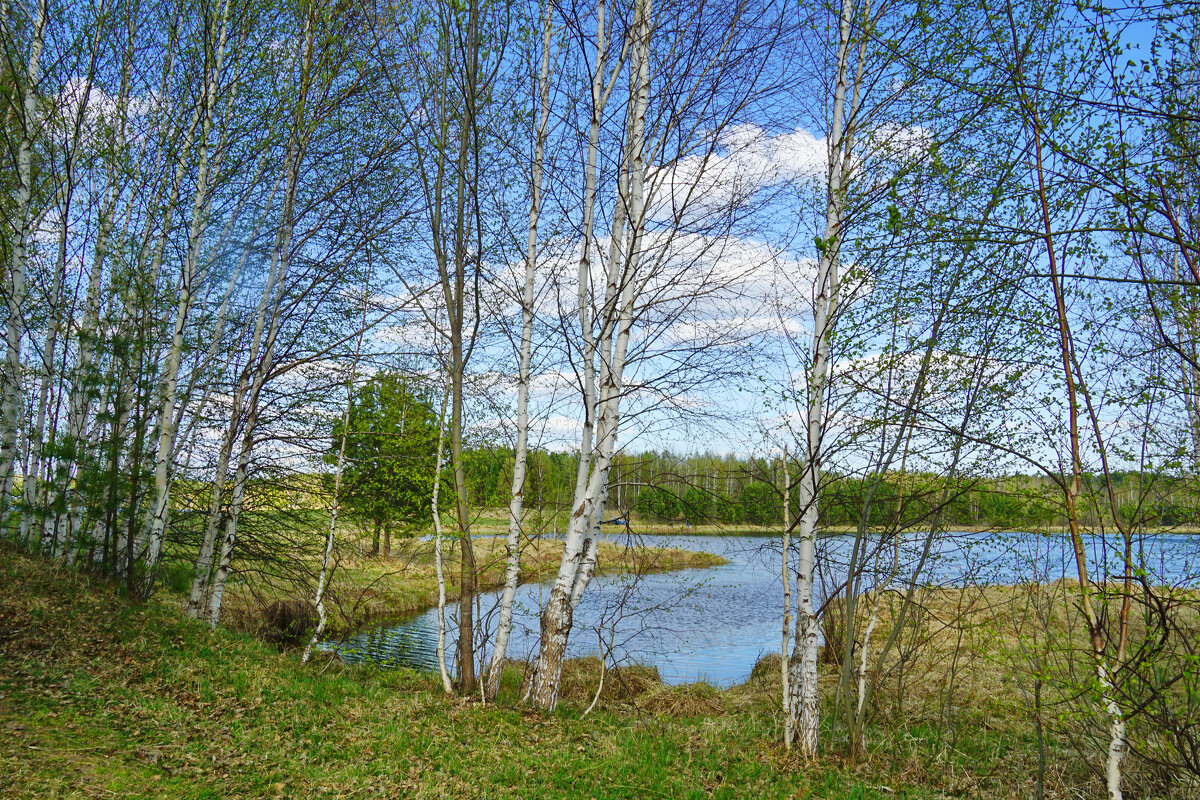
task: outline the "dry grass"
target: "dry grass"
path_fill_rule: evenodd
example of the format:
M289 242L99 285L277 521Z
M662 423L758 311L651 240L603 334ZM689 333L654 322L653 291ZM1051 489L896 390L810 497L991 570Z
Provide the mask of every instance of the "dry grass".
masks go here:
M1032 586L921 590L890 657L878 668L879 696L867 733L867 755L852 763L840 756L845 734L831 720L837 665L821 665L825 725L820 763L807 764L780 748L779 656L764 657L745 684L721 691L705 685L664 687L653 669L633 666L610 670L595 714L579 718L594 696L601 669L598 659L571 660L564 669L561 712L547 716L520 708L521 664L508 669L500 704L484 706L443 696L433 677L405 671L373 671L330 662L305 666L248 637L186 621L167 603L132 604L115 597L112 585L0 548L0 770L6 777L4 797L580 797L622 797L1021 798L1035 796L1038 755L1030 698L1035 674L1045 680L1043 716L1048 729L1046 796L1055 800L1103 795L1095 771L1103 754L1085 734L1093 721L1066 669L1088 654L1073 604L1079 589L1069 582ZM1131 758L1127 783L1129 798L1195 798L1200 790ZM876 601L882 614L870 651L877 653L898 614L900 595L885 592L861 605L862 614ZM1184 633L1196 631L1195 594L1178 593L1194 611L1180 614Z
M389 557L362 556L362 543L345 537L326 593L327 605L331 612L330 633L355 629L374 619L400 616L434 606L438 595L432 542L424 539L402 539L395 543ZM294 579L263 581L251 572L246 580L230 585L223 600L223 623L237 630L280 640L295 632L279 628L281 603L296 611L313 596L312 579L317 563ZM719 556L675 548L657 548L604 542L600 546L595 574L633 573L642 574L716 566L726 562ZM493 590L503 585L506 562L505 540L501 537L478 537L472 540L479 591ZM522 554L520 581L524 583L548 580L556 574L561 556L561 543L556 540L538 541L526 546ZM456 540L446 539L443 548L447 600L454 601L461 595L459 546Z
M112 584L18 554L0 544L0 768L5 800L56 798L415 798L729 798L823 797L832 800L931 796L926 787L896 783L893 776L873 775L867 781L832 764L802 765L772 745L772 719L767 705L731 715L711 687L663 687L649 674L633 668L611 683L618 699L642 701L617 715L602 707L584 720L573 700L553 715L443 696L433 677L401 670L381 672L331 663L304 665L253 638L186 620L168 603L134 604L120 598ZM579 692L587 689L586 665L580 665Z

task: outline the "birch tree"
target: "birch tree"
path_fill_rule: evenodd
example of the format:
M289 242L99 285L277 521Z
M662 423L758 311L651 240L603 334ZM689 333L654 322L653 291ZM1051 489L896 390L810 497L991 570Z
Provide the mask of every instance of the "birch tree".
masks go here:
M216 18L206 25L208 34L203 39L214 43L211 54L206 53L200 100L197 173L184 259L177 286L178 298L172 335L166 352L164 372L160 379L156 404L159 410L158 439L155 458L153 495L144 550L147 582L151 584L161 550L170 502L171 472L175 458L179 372L183 353L184 337L198 282L203 280L200 263L201 245L205 233L210 202L209 176L213 166L210 159L219 159L221 154L212 152L210 141L213 133L218 95L230 90L223 88L226 48L230 43L234 47L244 46L244 42L229 43L230 0L226 0L220 7Z
M446 597L446 586L444 574L442 545L443 537L443 528L438 504L444 460L445 422L449 391L448 386L443 392L438 419L438 436L431 502L431 506L434 534L433 542L436 580L438 592L437 611L438 634L436 652L443 689L446 694L452 694L453 686L447 666L446 651L446 621L445 617Z
M354 19L333 18L316 8L301 9L301 29L290 64L298 87L297 95L283 103L282 165L269 196L279 195L262 286L248 328L246 349L229 401L228 421L217 457L217 473L213 480L208 522L198 558L189 607L194 615L202 614L213 625L219 618L222 594L232 567L239 521L244 508L257 445L267 437L263 416L286 390L272 388L272 383L297 375L300 368L318 362L357 337L362 328L336 329L319 342L310 340L318 325L325 326L321 308L337 313L339 276L354 276L348 268L378 244L370 237L389 223L374 210L359 221L364 238L323 237L346 226L335 205L339 198L378 191L376 180L387 180L382 166L395 150L395 132L360 138L360 157L347 172L330 176L313 172L314 144L338 148L346 131L345 116L356 114L368 83L365 73L347 58L353 42L346 34ZM224 534L217 548L216 533L223 522ZM364 325L381 324L381 318L370 318Z
M366 322L367 300L369 284L363 288L363 319L359 331L354 354L346 384L347 388L346 406L341 421L341 434L335 464L333 498L330 510L330 518L314 602L318 617L318 623L305 647L301 657L301 663L307 663L326 626L327 618L324 603L324 596L330 570L330 563L334 549L339 507L339 501L351 409L353 404L355 379L362 350L363 338L367 330Z
M790 662L789 691L785 706L794 743L806 758L816 758L819 727L819 707L817 661L819 626L814 588L820 476L827 420L825 405L830 366L830 340L837 323L841 295L840 254L843 242L846 188L853 164L854 127L845 124L856 117L860 103L860 84L854 79L862 75L861 44L857 49L854 34L856 9L852 0L844 0L837 22L836 64L833 78L834 86L827 150L825 227L816 245L819 253L814 289L811 357L806 367L808 397L802 467L798 482L799 514L797 531L798 553L796 568L796 630ZM855 64L856 48L860 56Z
M406 274L394 265L408 292L421 298L436 292L437 303L421 302L425 321L446 344L449 383L448 458L454 489L454 511L460 555L457 653L459 689L468 694L477 689L474 615L476 571L471 533L472 520L464 459L466 444L466 392L483 322L483 295L487 287L487 259L497 254L493 217L494 199L503 193L495 138L507 126L500 76L508 55L508 22L502 10L475 1L464 4L439 3L429 18L418 18L412 31L400 25L395 34L416 37L409 51L423 78L410 93L407 76L387 72L390 90L405 116L420 118L422 143L415 151L425 238L433 268L432 275L418 270Z
M794 743L805 758L816 758L820 725L817 665L822 599L815 592L820 563L816 542L828 469L872 437L867 431L874 424L882 437L876 452L861 453L856 473L879 477L890 471L915 427L960 429L965 423L917 411L925 404L930 370L951 357L938 348L958 338L959 302L984 256L974 249L968 223L954 232L934 222L954 213L937 200L927 221L906 206L925 207L930 201L925 184L966 182L954 171L970 160L944 161L942 149L970 134L970 122L979 105L929 76L930 65L953 64L976 37L971 20L935 8L914 16L901 3L845 1L829 9L826 80L819 81L829 99L824 120L825 164L819 183L823 206L816 225L811 324L805 341L794 340L803 381L797 395L797 416L803 421L796 529L796 624L784 710ZM846 648L854 644L854 610L866 528L856 537L845 582L847 613ZM852 405L859 394L879 399L881 407L866 418ZM937 249L958 247L937 238L950 235L966 241L960 261ZM912 263L926 258L937 277L920 278ZM912 370L901 392L896 381L900 370ZM843 653L843 670L851 670L849 653ZM872 503L870 490L863 502L864 513ZM850 687L844 673L839 694ZM857 423L877 419L859 431Z
M498 692L512 624L513 605L520 573L521 542L525 480L528 454L529 418L529 387L531 371L536 275L538 257L538 233L543 191L543 172L546 142L549 132L551 101L552 44L556 25L553 6L547 2L542 9L542 30L540 60L537 83L537 116L530 173L530 196L528 234L524 264L524 282L520 303L522 324L520 337L517 387L516 442L509 508L508 531L505 543L506 567L495 640L486 677L486 695L494 699Z
M621 375L629 333L628 323L633 303L633 275L623 275L619 250L610 262L605 288L605 309L609 315L596 342L590 318L591 255L597 186L597 160L602 116L621 69L624 51L609 75L607 6L601 1L596 12L595 62L591 83L591 113L585 170L582 250L578 270L578 316L583 345L583 389L586 412L572 512L559 569L542 616L539 656L534 675L532 703L550 711L557 705L558 685L575 607L592 575L606 490L607 469L614 449ZM633 216L635 229L644 224L645 116L649 89L650 1L637 0L627 45L630 55L627 138L623 148L617 210L611 239L614 248L625 245L625 212ZM602 353L602 376L597 379L596 356ZM640 232L629 237L640 245Z
M589 87L583 107L589 118L581 133L582 165L578 258L573 267L574 308L559 313L573 322L575 340L568 342L569 363L579 382L582 423L574 496L560 566L541 617L540 647L531 690L532 703L543 709L554 709L574 612L594 572L609 479L633 372L642 391L671 395L671 384L693 368L698 373L723 361L716 355L742 332L736 324L724 329L703 358L694 350L672 349L669 369L656 360L656 331L667 329L702 298L713 298L729 288L729 278L714 266L751 203L741 192L714 202L705 190L715 180L708 168L726 142L721 134L745 121L755 105L779 86L757 70L775 54L788 21L747 6L654 6L647 0L635 0L627 9L596 3L594 33L584 31L592 16L564 20L584 52ZM645 343L637 339L637 326L644 326ZM621 105L609 109L614 95Z
M30 18L22 18L26 5L7 2L0 12L6 49L24 46L8 59L16 92L12 95L5 91L4 123L6 130L15 128L15 160L10 202L6 202L5 293L6 305L5 354L2 406L3 428L0 435L0 529L6 526L12 500L17 458L18 410L21 403L22 364L21 355L26 278L33 225L33 170L34 144L42 124L38 117L37 106L42 75L42 56L45 49L50 10L48 0L37 0Z

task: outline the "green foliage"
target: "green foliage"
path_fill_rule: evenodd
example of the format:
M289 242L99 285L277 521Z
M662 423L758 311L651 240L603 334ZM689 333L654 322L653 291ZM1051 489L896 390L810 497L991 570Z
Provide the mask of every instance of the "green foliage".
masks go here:
M469 450L464 453L464 468L466 472L468 491L472 507L477 508L492 508L507 507L510 498L512 477L515 458L514 453L506 448L480 447Z
M531 508L568 507L572 500L577 463L577 459L573 454L535 450L529 453L526 475L525 492L525 506Z
M770 484L760 481L754 481L744 487L739 497L739 503L744 521L752 524L766 526L776 524L782 521L782 499L775 487Z
M345 457L339 501L361 519L384 525L399 523L412 526L431 522L431 496L436 463L438 421L432 402L399 374L381 372L355 393L348 418ZM331 451L325 456L328 462L335 463L342 436L342 422L340 418L333 427ZM448 493L453 485L448 481L442 481L442 491Z
M659 486L653 486L643 489L638 495L633 506L640 515L653 519L664 521L676 520L680 515L682 508L679 498L670 490Z
M723 495L718 495L713 502L714 514L717 520L723 524L738 524L742 522L743 518L742 508L740 504Z
M683 517L692 525L703 524L709 520L712 514L713 506L713 495L695 486L689 486L685 492L681 501Z

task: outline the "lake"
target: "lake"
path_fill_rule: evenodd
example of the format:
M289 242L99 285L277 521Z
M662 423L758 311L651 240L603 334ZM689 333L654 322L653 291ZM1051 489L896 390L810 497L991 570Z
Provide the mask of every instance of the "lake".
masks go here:
M577 610L568 649L569 657L604 653L610 664L635 662L657 667L664 682L672 685L703 680L720 687L743 682L761 655L779 651L781 642L782 589L779 541L773 538L748 536L668 536L606 535L608 541L683 548L719 554L730 562L718 567L644 576L617 575L593 578ZM970 583L1008 584L1035 579L1049 581L1076 576L1069 537L1022 533L948 533L934 542L922 573L928 585L960 586ZM428 610L412 617L362 630L326 647L336 647L346 661L436 670L437 610ZM1158 534L1142 536L1137 545L1140 561L1154 584L1200 586L1200 536ZM518 589L508 656L515 659L536 658L540 609L550 591L545 584L528 584ZM833 534L817 541L825 574L818 578L824 586L836 587L845 577L854 536ZM901 569L891 588L902 587L920 555L924 536L911 533L870 560L888 570L898 556ZM1098 579L1097 565L1108 564L1108 575L1120 575L1118 538L1090 537L1093 578ZM489 635L494 631L498 590L478 597L477 619ZM453 659L457 604L447 605L447 654Z

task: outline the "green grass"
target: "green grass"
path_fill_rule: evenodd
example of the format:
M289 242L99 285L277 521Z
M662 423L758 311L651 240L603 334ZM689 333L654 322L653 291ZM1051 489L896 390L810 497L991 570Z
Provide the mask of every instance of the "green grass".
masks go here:
M509 668L498 705L444 697L434 676L408 671L375 671L327 661L307 665L249 636L184 619L170 595L139 605L120 598L115 586L0 545L0 794L7 798L248 798L253 797L386 798L859 798L1008 797L1029 781L1010 774L1028 768L1031 746L1020 736L965 726L953 753L937 742L936 729L905 724L873 731L871 754L865 763L846 766L836 754L810 766L778 746L777 681L768 676L722 692L706 686L662 687L635 669L625 684L610 670L605 699L595 713L583 719L597 663L572 664L561 710L551 715L517 707L520 675Z

